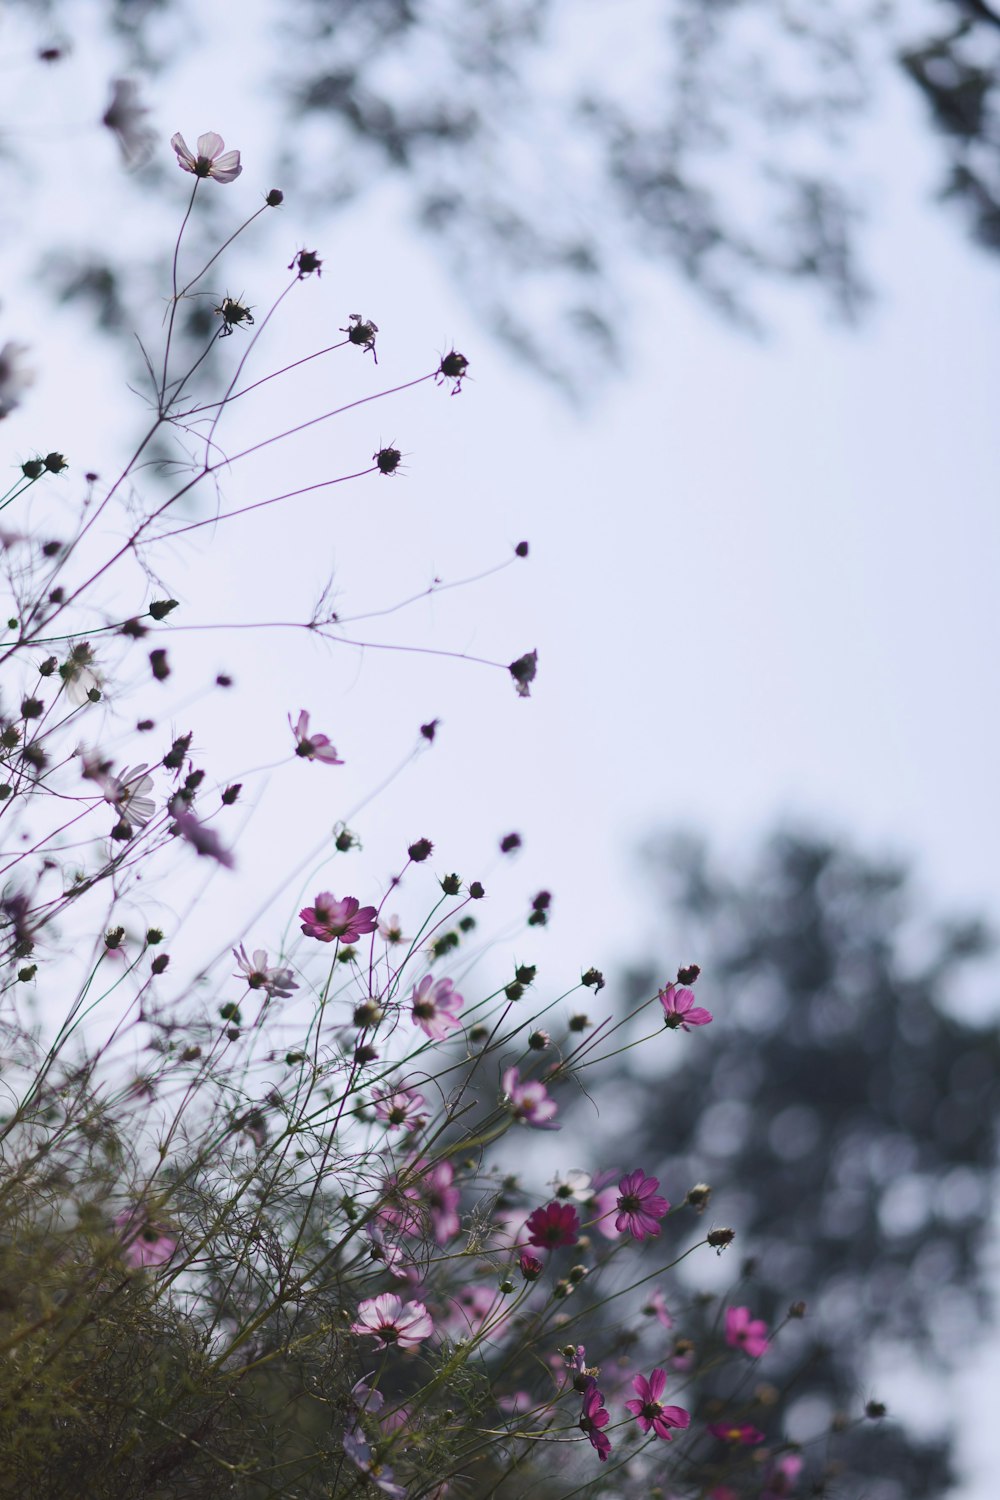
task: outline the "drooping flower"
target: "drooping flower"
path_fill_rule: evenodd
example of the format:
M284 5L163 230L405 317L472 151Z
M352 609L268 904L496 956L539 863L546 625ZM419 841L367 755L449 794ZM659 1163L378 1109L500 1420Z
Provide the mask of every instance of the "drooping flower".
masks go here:
M618 1212L615 1222L616 1229L621 1232L627 1230L636 1240L642 1240L648 1236L657 1236L660 1232L659 1220L668 1212L669 1201L658 1194L659 1180L654 1177L647 1177L641 1168L623 1177L619 1183Z
M24 392L34 383L36 376L35 371L25 359L29 352L28 346L9 340L0 350L0 419L4 418L19 405Z
M372 906L361 907L357 898L349 897L338 900L329 892L321 892L314 899L314 906L302 909L299 913L303 933L322 942L332 942L339 939L348 944L355 942L362 936L374 931L377 918L376 908Z
M388 1466L379 1464L374 1460L371 1449L360 1428L355 1427L345 1432L342 1441L345 1454L368 1479L393 1500L405 1500L406 1494L405 1488L394 1481L393 1472Z
M289 714L288 721L296 741L296 755L305 759L319 761L327 764L340 765L345 763L338 757L336 749L326 735L318 732L309 734L310 714L302 709L294 725Z
M134 1269L163 1266L172 1258L178 1247L178 1238L169 1228L150 1219L143 1207L138 1206L124 1210L116 1215L113 1222L121 1241L121 1255L127 1265Z
M672 1435L671 1428L687 1428L690 1424L690 1413L685 1409L675 1406L663 1406L660 1401L666 1385L666 1372L661 1368L655 1368L647 1378L641 1375L635 1376L632 1383L637 1398L625 1402L626 1407L636 1418L642 1433L652 1430L657 1437L670 1442Z
M426 1123L427 1115L424 1096L413 1090L401 1087L377 1088L371 1091L376 1117L390 1128L416 1129Z
M132 768L125 768L118 776L108 775L99 778L105 800L115 808L124 822L143 828L151 819L155 811L155 802L147 795L153 788L153 778L147 774L147 767L144 763Z
M269 999L288 998L298 985L293 976L293 971L288 967L269 966L267 950L255 950L249 959L243 944L232 952L237 961L239 972L234 977L243 977L250 989L263 990Z
M224 151L224 139L215 132L207 132L198 137L196 155L190 151L183 136L178 132L171 137L171 144L177 156L180 168L200 178L212 177L218 182L224 184L231 182L241 174L240 152L236 150Z
M432 975L427 975L414 986L411 999L411 1014L413 1022L432 1040L441 1040L452 1030L459 1028L461 1024L458 1015L464 1005L464 997L454 990L453 982L446 978L435 981Z
M735 1445L750 1446L756 1446L763 1442L765 1437L764 1433L750 1424L744 1424L721 1422L708 1424L707 1431L722 1441Z
M610 1454L612 1447L609 1437L601 1430L610 1422L610 1415L604 1405L604 1396L597 1386L596 1380L590 1376L583 1394L583 1402L579 1425L597 1452L601 1462L605 1462Z
M527 1218L526 1227L529 1233L528 1244L539 1248L550 1249L575 1245L579 1237L580 1223L576 1209L570 1204L553 1201L543 1207L536 1208Z
M363 1335L373 1335L386 1347L393 1345L403 1348L416 1347L433 1332L433 1321L424 1304L416 1301L405 1305L395 1293L384 1293L372 1299L365 1299L359 1305L357 1321L351 1325L351 1331Z
M112 82L112 99L102 118L102 124L114 133L117 139L123 163L129 169L137 168L149 159L158 137L146 122L150 109L141 103L138 85L133 79L117 79Z
M707 1009L694 1005L695 997L691 989L677 986L671 981L658 992L658 998L663 1009L665 1025L672 1029L680 1028L689 1031L692 1026L702 1026L711 1023L714 1017Z
M748 1307L727 1307L725 1315L725 1333L726 1341L731 1347L741 1349L752 1358L757 1358L764 1354L769 1345L766 1323L762 1320L752 1319Z
M561 1128L553 1119L558 1107L556 1103L549 1095L544 1084L537 1080L521 1082L518 1067L511 1067L505 1071L502 1077L502 1088L513 1117L516 1121L532 1128L548 1130L557 1130Z
M235 863L233 856L222 844L217 833L205 825L187 809L179 798L173 798L169 807L170 813L174 820L174 828L195 850L198 855L210 857L224 867L232 869Z

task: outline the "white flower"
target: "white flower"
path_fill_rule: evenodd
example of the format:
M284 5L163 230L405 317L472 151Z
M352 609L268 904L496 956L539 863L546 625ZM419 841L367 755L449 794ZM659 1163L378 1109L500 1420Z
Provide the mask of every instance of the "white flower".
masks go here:
M255 950L249 959L243 944L232 950L240 971L235 977L245 979L249 988L263 990L269 998L288 998L293 990L299 987L288 967L269 966L267 950Z
M117 79L112 82L112 100L102 119L102 123L116 135L123 162L127 168L133 169L142 165L149 159L156 141L156 134L144 121L151 111L140 102L138 85L133 79Z
M36 377L35 372L24 360L28 353L28 346L9 341L0 350L0 418L7 416L9 412L19 405L24 391L34 383Z
M197 143L197 157L190 151L182 135L178 131L171 139L171 144L178 158L178 163L181 168L199 177L211 177L221 183L230 183L242 172L239 150L224 151L224 139L215 132L208 132L199 136Z
M154 786L152 777L148 775L146 763L132 768L125 768L119 776L108 776L101 778L104 797L106 801L115 807L123 821L142 828L151 820L155 811L155 802L147 795Z

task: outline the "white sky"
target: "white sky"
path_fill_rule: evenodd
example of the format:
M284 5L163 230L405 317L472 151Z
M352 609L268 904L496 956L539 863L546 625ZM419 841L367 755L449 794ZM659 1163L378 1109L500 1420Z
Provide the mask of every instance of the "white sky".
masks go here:
M238 688L174 714L176 730L193 726L212 773L224 782L288 754L287 712L307 707L348 761L341 770L295 763L249 783L239 875L216 884L195 931L220 948L241 935L266 944L314 887L374 899L411 839L425 833L439 846L434 868L483 879L492 898L477 915L512 927L539 886L555 892L551 928L499 948L500 959L538 960L542 984L561 987L592 962L608 970L649 953L662 928L631 854L648 832L682 822L738 855L779 818L805 819L874 849L915 856L923 885L940 907L997 910L998 568L1000 561L998 263L971 248L951 212L932 203L939 162L914 100L899 88L866 133L863 170L872 187L867 259L881 298L859 331L831 329L809 304L776 298L773 338L752 344L717 321L678 283L640 276L633 368L580 418L493 344L451 286L440 255L406 228L393 190L335 222L305 221L292 202L266 222L261 251L233 260L212 290L244 293L260 313L288 279L283 266L298 245L321 250L325 275L298 287L253 373L306 353L357 310L380 323L379 366L352 349L280 387L226 431L231 452L262 430L422 372L453 342L471 358L473 379L455 400L431 385L335 422L225 480L225 508L364 464L375 447L394 440L407 456L405 476L339 488L233 524L164 562L164 577L185 606L180 621L304 618L333 567L343 613L390 604L431 581L480 571L527 537L531 558L475 589L442 596L399 616L396 637L506 660L537 646L540 676L530 702L518 701L504 675L422 657L320 651L298 635L177 637L170 645L177 681L210 683L217 669L232 669ZM44 169L21 240L1 247L0 337L32 342L43 377L2 433L17 462L36 448L61 447L74 469L109 473L138 412L80 316L53 310L18 282L52 215L95 236L110 222L133 250L151 227L145 199L117 170L112 142L90 125L106 105L100 56L82 46L21 105L55 126L31 148ZM225 192L234 223L272 183L256 167L272 129L258 99L203 46L149 95L163 134L217 129L244 152L245 174ZM267 923L243 934L244 913L407 754L422 720L441 718L440 742L355 821L365 852L291 888ZM970 1422L962 1435L968 1478L960 1500L991 1500L995 1482L989 1423ZM996 1355L958 1383L956 1408L1000 1377ZM495 841L515 827L526 839L522 855L500 865ZM178 222L188 183L178 173L162 223ZM239 333L218 350L220 367L243 352ZM18 38L9 25L0 44L16 57ZM659 938L666 964L696 955L669 951Z

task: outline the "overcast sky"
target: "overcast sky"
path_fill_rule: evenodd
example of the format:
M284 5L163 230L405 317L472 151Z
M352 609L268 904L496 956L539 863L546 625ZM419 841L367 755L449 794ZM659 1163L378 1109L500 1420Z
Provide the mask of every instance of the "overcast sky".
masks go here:
M423 642L504 662L537 647L539 678L529 701L517 700L504 673L449 660L320 646L294 633L179 635L170 643L177 681L209 685L218 669L232 670L237 687L164 715L179 731L193 726L214 776L249 783L239 871L202 914L202 936L221 947L241 936L271 944L315 880L311 866L249 933L244 921L340 817L366 798L413 747L420 722L441 719L438 742L352 822L365 846L319 882L373 900L418 834L436 841L435 867L488 885L484 923L513 928L540 886L555 892L552 927L500 947L500 958L538 961L542 981L561 988L592 962L608 970L653 951L663 929L632 854L650 831L682 823L739 857L777 819L800 821L915 860L923 887L938 906L999 913L998 658L1000 265L972 248L948 210L932 201L940 163L911 96L891 89L863 141L872 218L864 245L879 298L859 330L833 328L810 303L775 296L771 337L753 343L718 321L679 283L638 272L632 365L580 414L493 343L456 291L435 248L409 231L392 185L345 218L306 221L291 200L210 285L265 308L287 281L286 260L303 244L324 255L324 276L297 286L252 365L255 376L311 350L357 311L379 322L379 366L353 348L271 387L221 432L229 453L288 422L424 372L453 341L470 358L472 379L457 398L431 384L351 414L235 469L223 481L224 509L368 463L372 450L392 441L405 453L405 471L309 496L175 544L162 566L183 623L305 619L332 571L341 614L381 608L428 585L488 569L527 538L531 557L490 580L365 626L369 639ZM62 448L73 468L109 474L141 412L80 314L54 311L20 282L50 214L90 239L113 227L133 251L153 225L178 223L189 183L178 172L159 216L118 166L113 142L95 124L106 104L101 53L82 44L58 71L32 73L17 102L34 172L32 220L4 250L0 336L32 343L42 376L25 407L3 425L8 453ZM204 45L148 91L167 160L170 133L216 129L244 152L244 175L225 191L234 223L259 202L275 141L262 101ZM294 764L248 776L288 755L287 713L305 707L341 750L344 768ZM970 1476L961 1500L991 1500L995 1478L987 1424L971 1423L963 1439ZM525 838L517 860L500 861L496 839L514 828ZM696 957L659 939L664 967ZM220 368L243 353L239 333L218 350Z

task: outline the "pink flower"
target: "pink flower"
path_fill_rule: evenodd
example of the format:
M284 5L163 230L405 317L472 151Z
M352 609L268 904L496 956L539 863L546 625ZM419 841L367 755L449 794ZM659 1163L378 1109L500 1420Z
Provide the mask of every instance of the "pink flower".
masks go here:
M661 1290L656 1288L643 1308L643 1312L649 1315L655 1315L658 1320L664 1328L669 1329L674 1326L674 1320L666 1306L664 1295Z
M121 1239L121 1254L127 1265L133 1269L165 1265L175 1254L179 1242L176 1236L165 1227L150 1220L142 1207L134 1207L116 1214L113 1224Z
M612 1447L610 1440L602 1430L610 1422L610 1416L604 1405L604 1396L597 1386L596 1379L589 1377L583 1396L583 1402L579 1425L597 1452L601 1462L606 1462Z
M558 1107L548 1094L544 1084L536 1080L521 1082L518 1068L512 1067L504 1072L502 1079L502 1088L515 1120L532 1128L557 1131L561 1127L552 1121Z
M439 1245L444 1245L459 1232L460 1222L457 1210L461 1198L460 1190L453 1185L455 1171L450 1161L442 1160L430 1167L423 1175L422 1184L428 1207L435 1239Z
M680 1028L688 1031L693 1026L702 1026L711 1023L714 1017L708 1010L694 1005L695 995L689 988L679 988L671 981L659 991L658 996L664 1012L665 1025L672 1029Z
M472 1284L461 1289L450 1300L444 1321L448 1331L453 1338L485 1338L490 1341L500 1339L513 1314L503 1311L503 1299L494 1286Z
M535 1398L529 1393L523 1390L518 1390L512 1393L497 1398L497 1407L506 1414L517 1415L531 1410L535 1404Z
M372 1095L376 1116L390 1128L403 1128L407 1130L414 1130L426 1123L427 1114L423 1107L426 1101L420 1093L409 1089L388 1087L373 1089Z
M725 1442L735 1445L756 1446L764 1441L764 1433L749 1424L718 1422L709 1424L707 1429L712 1435Z
M788 1453L775 1462L768 1474L765 1487L759 1500L785 1500L792 1492L803 1467L803 1459L798 1454Z
M329 764L340 765L344 763L338 756L335 748L327 736L321 733L309 734L310 714L302 709L294 726L289 715L288 721L296 741L296 756Z
M393 1277L404 1282L413 1279L413 1268L406 1266L404 1251L398 1245L390 1244L381 1228L376 1223L372 1222L365 1227L370 1240L369 1253L372 1259L381 1262Z
M241 943L239 949L232 950L240 972L233 977L243 977L250 989L263 990L269 998L288 998L298 986L292 975L292 969L268 966L268 955L266 950L254 950L252 958L248 958L245 948Z
M613 1241L621 1237L615 1222L617 1216L619 1191L617 1187L611 1186L602 1189L595 1194L591 1204L591 1209L595 1216L594 1225L605 1238Z
M200 178L211 177L223 184L231 182L241 174L240 153L236 150L224 152L224 139L215 132L208 132L199 136L197 143L197 157L190 151L182 135L178 131L171 139L171 144L177 156L180 167Z
M345 1432L342 1442L345 1454L368 1479L393 1500L405 1500L406 1492L404 1487L394 1482L392 1470L387 1466L377 1463L373 1459L370 1447L360 1429L356 1427Z
M732 1307L726 1309L725 1320L725 1333L726 1341L731 1347L741 1349L753 1358L759 1358L767 1349L769 1344L766 1322L752 1319L748 1307Z
M399 1297L392 1293L384 1293L374 1298L362 1300L358 1310L358 1321L351 1325L351 1332L374 1335L386 1347L393 1345L403 1348L415 1347L433 1332L433 1322L423 1303L415 1302L404 1305Z
M349 897L338 900L329 892L321 892L314 899L314 906L302 909L299 913L303 934L313 937L322 942L332 942L339 939L348 944L355 942L362 936L375 930L377 916L376 909L371 906L361 907L357 898Z
M449 979L434 980L432 975L427 975L414 987L411 998L413 1022L423 1030L427 1036L434 1040L442 1040L450 1031L461 1027L458 1014L465 1004L462 995L454 990L453 982Z
M660 1229L658 1222L668 1211L670 1203L656 1192L660 1181L654 1177L647 1177L641 1168L623 1177L619 1184L618 1211L615 1226L618 1231L628 1230L636 1240L641 1240L649 1236L659 1235Z
M185 810L181 798L173 798L168 809L174 820L174 830L190 843L198 855L210 857L225 868L233 869L235 861L231 853L224 848L216 832L199 821L192 812Z
M637 1398L626 1402L626 1407L636 1418L642 1433L652 1430L660 1439L670 1441L672 1437L671 1428L688 1428L691 1416L687 1410L674 1406L663 1406L659 1399L666 1386L666 1372L661 1368L655 1368L648 1379L638 1374L632 1382Z
M528 1245L548 1249L576 1245L579 1236L580 1224L576 1209L570 1204L553 1201L546 1206L535 1209L525 1222L529 1233Z

